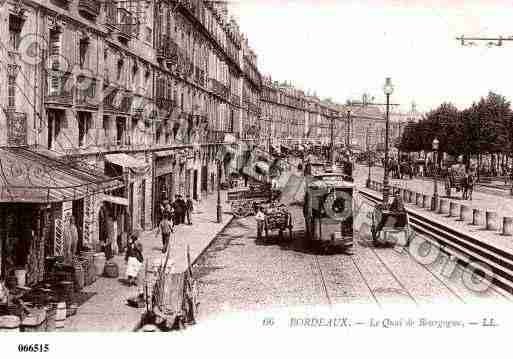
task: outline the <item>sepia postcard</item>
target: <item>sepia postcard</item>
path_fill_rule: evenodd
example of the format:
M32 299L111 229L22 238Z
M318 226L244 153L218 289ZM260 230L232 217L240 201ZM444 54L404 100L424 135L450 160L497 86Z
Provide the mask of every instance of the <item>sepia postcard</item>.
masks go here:
M38 353L53 357L184 355L198 357L361 355L420 356L489 356L507 342L513 291L513 79L510 75L513 56L513 3L499 0L289 0L208 1L204 0L0 0L0 357L11 358Z

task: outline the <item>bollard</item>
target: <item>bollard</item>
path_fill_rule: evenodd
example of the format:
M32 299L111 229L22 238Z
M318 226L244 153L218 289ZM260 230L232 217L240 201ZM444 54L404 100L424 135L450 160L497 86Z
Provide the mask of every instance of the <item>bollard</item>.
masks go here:
M441 214L449 214L449 201L446 199L440 199L439 204L438 213Z
M402 192L402 196L403 202L407 203L408 199L408 190L406 189L405 188Z
M422 200L422 206L423 208L427 208L430 204L430 197L427 195L423 195Z
M422 207L423 203L423 194L421 193L417 193L416 195L415 202L418 207Z
M512 236L513 234L513 217L504 217L503 220L503 233L501 233L505 236Z
M452 217L459 217L460 213L460 206L458 203L454 202L450 202L449 216Z
M413 203L414 201L414 195L415 195L413 191L409 190L408 193L408 197L407 202L409 203Z
M486 229L489 230L498 230L499 228L499 223L498 216L497 212L491 211L486 211L485 215L486 221Z
M484 215L482 210L480 209L473 209L473 214L472 225L475 225L480 226L484 225Z
M472 212L471 208L467 205L461 205L460 210L460 221L465 221L463 222L470 223L472 220Z

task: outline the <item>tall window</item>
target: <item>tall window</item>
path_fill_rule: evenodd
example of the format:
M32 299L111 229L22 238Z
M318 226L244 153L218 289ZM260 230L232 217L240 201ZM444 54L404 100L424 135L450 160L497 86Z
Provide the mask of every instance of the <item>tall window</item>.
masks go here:
M88 49L89 45L89 40L86 38L84 38L80 40L79 45L79 62L80 68L84 68L86 62Z
M16 77L14 76L8 76L8 107L13 108L15 108L15 104L16 86Z

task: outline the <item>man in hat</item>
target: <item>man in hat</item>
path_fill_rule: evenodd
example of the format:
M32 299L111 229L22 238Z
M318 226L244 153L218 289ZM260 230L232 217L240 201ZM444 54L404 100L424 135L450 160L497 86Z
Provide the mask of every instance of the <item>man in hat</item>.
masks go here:
M174 208L176 216L176 223L177 225L185 223L186 204L181 195L179 194L178 194L174 203Z

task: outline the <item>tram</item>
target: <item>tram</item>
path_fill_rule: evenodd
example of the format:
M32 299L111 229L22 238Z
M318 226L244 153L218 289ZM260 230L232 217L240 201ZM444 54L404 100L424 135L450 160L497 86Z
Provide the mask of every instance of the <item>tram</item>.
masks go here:
M303 213L305 221L306 235L307 240L313 245L318 245L321 250L325 252L341 251L347 254L353 254L354 239L353 218L353 205L355 188L352 177L352 173L348 173L349 166L341 167L325 163L322 167L317 164L310 164L305 172L306 183Z

